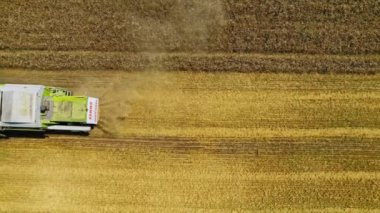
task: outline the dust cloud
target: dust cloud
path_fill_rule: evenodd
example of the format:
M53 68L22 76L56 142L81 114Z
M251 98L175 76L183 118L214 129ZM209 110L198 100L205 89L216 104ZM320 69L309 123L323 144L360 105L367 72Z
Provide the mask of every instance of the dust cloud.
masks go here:
M138 87L141 82L140 80L130 81L125 80L120 74L118 74L111 78L109 83L102 93L100 97L100 118L99 122L98 127L102 132L108 136L119 136L123 131L123 122L126 118L130 112L130 105L133 101L137 101L139 99L139 95L137 91Z
M224 30L225 23L226 25L223 3L219 0L209 0L205 1L197 0L136 0L134 1L128 1L131 13L126 17L130 20L135 39L139 40L137 49L148 50L148 52L163 52L184 51L199 52L206 51L214 46L213 41L220 38L214 38L222 34L216 32Z
M112 72L115 74L102 80L105 82L104 87L91 88L91 93L98 94L100 101L100 119L98 124L98 128L95 128L94 135L104 137L115 137L120 138L128 127L128 116L134 111L132 106L138 102L149 100L151 98L146 96L146 91L153 91L164 87L174 81L174 80L158 71L147 70L147 71L125 73L125 71ZM94 85L89 82L89 85ZM159 111L159 108L155 109Z
M154 59L159 54L181 50L202 52L207 50L211 39L217 39L211 36L220 34L212 32L216 30L221 30L225 22L223 6L220 0L210 0L206 1L192 0L136 0L134 1L128 1L128 6L131 13L127 17L132 24L136 38L140 39L139 45L141 49L145 50L143 54L152 58L151 63L147 64L142 72L134 73L133 78L125 78L121 75L117 74L110 79L100 98L100 106L101 112L99 124L99 129L108 136L121 137L124 129L127 126L126 119L131 112L131 104L144 98L139 91L140 87L147 88L152 88L159 87L164 82L169 83L174 79L169 79L157 70L166 69L160 60Z

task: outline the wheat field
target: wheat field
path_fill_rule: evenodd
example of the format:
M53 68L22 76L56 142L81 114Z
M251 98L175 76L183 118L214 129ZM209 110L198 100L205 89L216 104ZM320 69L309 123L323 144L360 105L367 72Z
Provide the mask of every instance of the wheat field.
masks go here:
M380 75L337 75L301 74L179 72L69 71L0 70L1 79L10 83L42 83L47 85L64 86L74 90L78 94L101 96L101 124L89 137L50 135L45 139L12 138L0 140L0 211L123 211L128 209L138 211L268 211L371 211L379 208L380 190L379 128Z
M100 123L89 136L49 134L42 138L38 135L14 135L10 138L0 138L0 212L258 212L375 212L380 210L380 5L378 0L325 0L311 1L289 0L122 0L103 1L3 0L0 4L0 83L39 84L69 88L77 95L95 96L100 98Z

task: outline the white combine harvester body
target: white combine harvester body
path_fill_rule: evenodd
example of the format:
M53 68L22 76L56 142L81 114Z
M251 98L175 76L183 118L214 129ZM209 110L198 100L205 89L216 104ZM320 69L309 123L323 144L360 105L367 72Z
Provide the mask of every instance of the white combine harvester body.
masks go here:
M46 87L42 85L1 84L0 85L0 131L48 131L46 130L56 131L89 132L97 124L99 115L98 98L79 96L72 96L72 92L62 88Z

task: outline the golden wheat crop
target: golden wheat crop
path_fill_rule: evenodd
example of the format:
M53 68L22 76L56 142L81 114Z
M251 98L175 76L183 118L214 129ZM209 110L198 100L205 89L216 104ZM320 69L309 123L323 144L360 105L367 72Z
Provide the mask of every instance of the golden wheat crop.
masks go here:
M379 40L380 36L378 27L379 19L379 5L377 0L353 1L300 1L288 0L284 1L210 0L206 1L192 0L127 0L105 1L35 1L15 0L0 2L0 49L67 50L118 51L139 52L143 51L166 52L202 51L211 52L270 52L336 54L378 54L380 50Z
M103 52L81 51L0 51L0 67L5 68L20 68L44 70L121 70L131 71L158 70L182 71L233 72L255 72L286 73L332 73L355 74L372 74L380 72L380 59L379 55L360 55L356 56L322 55L280 54L231 54L225 53L211 54L177 53L143 53L139 54L124 52Z

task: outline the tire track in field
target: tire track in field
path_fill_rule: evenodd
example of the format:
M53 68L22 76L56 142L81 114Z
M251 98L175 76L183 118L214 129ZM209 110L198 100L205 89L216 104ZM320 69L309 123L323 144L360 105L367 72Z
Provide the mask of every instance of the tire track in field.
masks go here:
M132 149L142 156L150 152L155 153L168 153L174 155L173 160L170 164L175 164L175 158L191 158L192 155L207 155L211 164L218 162L224 162L228 164L231 162L235 162L250 171L285 172L299 172L322 171L328 172L339 171L368 171L376 172L380 166L380 149L379 138L338 138L265 138L243 139L210 139L212 140L189 138L146 138L142 137L138 138L106 138L58 136L52 136L41 141L41 139L17 139L3 140L1 146L4 148L10 147L24 149L38 149L43 146L68 150L97 151L108 150L117 152Z

